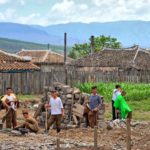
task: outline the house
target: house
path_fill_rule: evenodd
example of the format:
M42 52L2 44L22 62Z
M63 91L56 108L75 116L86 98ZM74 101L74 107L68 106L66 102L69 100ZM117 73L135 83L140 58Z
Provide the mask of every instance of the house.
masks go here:
M36 71L41 69L28 60L18 56L17 55L8 53L4 51L0 50L0 72L3 73L8 73L23 72Z
M64 71L64 56L55 52L54 52L50 50L24 50L24 49L17 53L17 55L18 55L25 58L31 59L31 63L32 62L38 66L40 67L42 72L50 72L54 69L56 71ZM67 57L67 62L69 63L72 59Z
M12 87L15 92L18 93L30 93L31 89L33 89L33 85L35 87L32 81L33 75L36 76L36 74L40 72L40 68L28 60L14 54L12 54L5 52L1 50L0 51L0 94L4 94L6 87Z
M91 54L87 56L74 61L70 64L78 68L79 69L87 69L88 71L93 69L94 70L108 71L119 70L128 70L135 69L139 71L140 70L150 70L150 52L141 48L138 46L132 46L134 47L118 49L105 48L101 51L96 53Z
M134 82L150 82L150 52L147 50L143 49L138 46L134 46L129 48L114 49L108 48L104 48L102 51L94 53L79 59L72 61L71 65L69 65L69 69L73 71L74 70L76 70L76 76L78 77L77 81L83 82L87 82L91 81L96 82L105 81L103 82L108 81Z

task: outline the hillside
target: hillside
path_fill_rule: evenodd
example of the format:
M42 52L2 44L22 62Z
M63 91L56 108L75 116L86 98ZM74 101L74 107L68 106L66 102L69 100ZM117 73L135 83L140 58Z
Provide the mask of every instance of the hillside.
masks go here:
M48 44L41 44L29 42L22 41L9 39L4 38L0 38L0 49L3 50L13 53L15 53L21 50L22 49L27 49L31 50L29 49L39 50L44 49L42 50L47 49L48 49L48 48ZM49 47L54 51L59 53L63 53L63 46L51 45ZM68 51L72 48L68 47Z
M67 32L68 36L67 40L67 44L71 46L75 44L76 43L82 43L88 41L88 40L91 35L98 36L102 35L115 37L122 43L123 47L129 47L134 45L135 44L145 48L149 48L150 46L150 22L148 21L140 21L136 20L138 21L123 21L109 22L101 23L95 22L87 24L88 23L73 23L61 24L45 26L34 25L30 25L11 23L0 23L0 37L5 38L14 39L24 41L39 43L45 44L49 43L53 45L63 45L64 39L63 41L64 32Z

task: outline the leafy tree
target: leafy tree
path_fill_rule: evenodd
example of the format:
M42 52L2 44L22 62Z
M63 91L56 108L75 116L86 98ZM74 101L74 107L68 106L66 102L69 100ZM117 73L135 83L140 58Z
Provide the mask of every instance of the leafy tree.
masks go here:
M106 36L102 35L98 37L94 37L93 42L93 52L97 52L102 50L104 47L109 48L119 48L121 47L121 43L115 38L108 36ZM90 52L90 48L91 38L89 39L90 41L89 43L77 44L75 44L72 48L72 49L69 54L68 56L75 59L78 58L88 55Z

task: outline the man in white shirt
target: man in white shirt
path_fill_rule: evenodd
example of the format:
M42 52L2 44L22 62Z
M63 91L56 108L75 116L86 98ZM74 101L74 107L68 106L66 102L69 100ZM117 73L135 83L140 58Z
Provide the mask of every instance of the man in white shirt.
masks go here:
M114 105L115 99L116 101L117 96L121 94L121 86L120 85L116 85L115 89L113 91L112 104L112 120L118 119L116 116L116 111Z
M4 122L6 119L6 128L11 128L13 125L13 128L15 128L17 124L17 120L15 119L17 119L16 115L17 105L18 102L16 96L13 92L11 87L9 87L6 89L6 93L1 100L3 104L6 109L6 114L3 118L2 121Z
M57 92L53 89L52 91L51 89L51 95L50 99L49 104L46 105L46 107L50 107L51 111L51 115L49 121L48 119L47 130L46 132L48 132L48 131L52 124L56 123L56 126L57 132L60 132L61 128L61 120L63 116L64 118L64 110L62 102L60 98L60 97L57 96Z

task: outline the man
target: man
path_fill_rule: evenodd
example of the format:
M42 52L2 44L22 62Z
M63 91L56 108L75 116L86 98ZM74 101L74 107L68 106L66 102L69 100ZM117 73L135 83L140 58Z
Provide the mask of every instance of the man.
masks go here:
M92 94L89 99L89 103L88 106L89 110L88 115L88 120L90 127L94 128L94 126L97 126L97 121L98 113L100 106L102 102L100 97L101 96L97 95L97 88L98 87L94 86L92 88Z
M57 134L58 133L59 133L61 129L61 120L63 116L64 118L64 110L62 102L60 98L60 97L57 96L57 93L55 89L52 89L51 91L51 95L50 99L49 104L44 105L47 107L50 107L51 111L51 115L49 121L48 119L47 128L46 132L48 132L52 124L56 123Z
M12 88L8 87L6 90L6 93L1 100L3 104L6 109L6 114L3 118L3 122L4 122L6 118L6 128L11 128L13 125L13 128L15 128L17 124L16 117L17 103L17 99L15 94L13 93Z
M25 119L25 121L20 125L15 128L16 129L26 128L27 129L31 132L37 133L39 131L39 127L37 122L34 118L30 116L28 111L27 110L23 110L22 112L23 116Z
M112 103L112 120L118 119L118 114L116 117L116 111L114 105L115 99L116 101L117 96L121 94L121 86L120 85L116 85L116 86L113 92Z
M124 90L123 92L122 90L121 95L117 96L116 101L115 99L114 106L115 108L120 110L121 114L121 119L128 119L130 121L132 117L132 111L128 105L125 99L126 92Z

